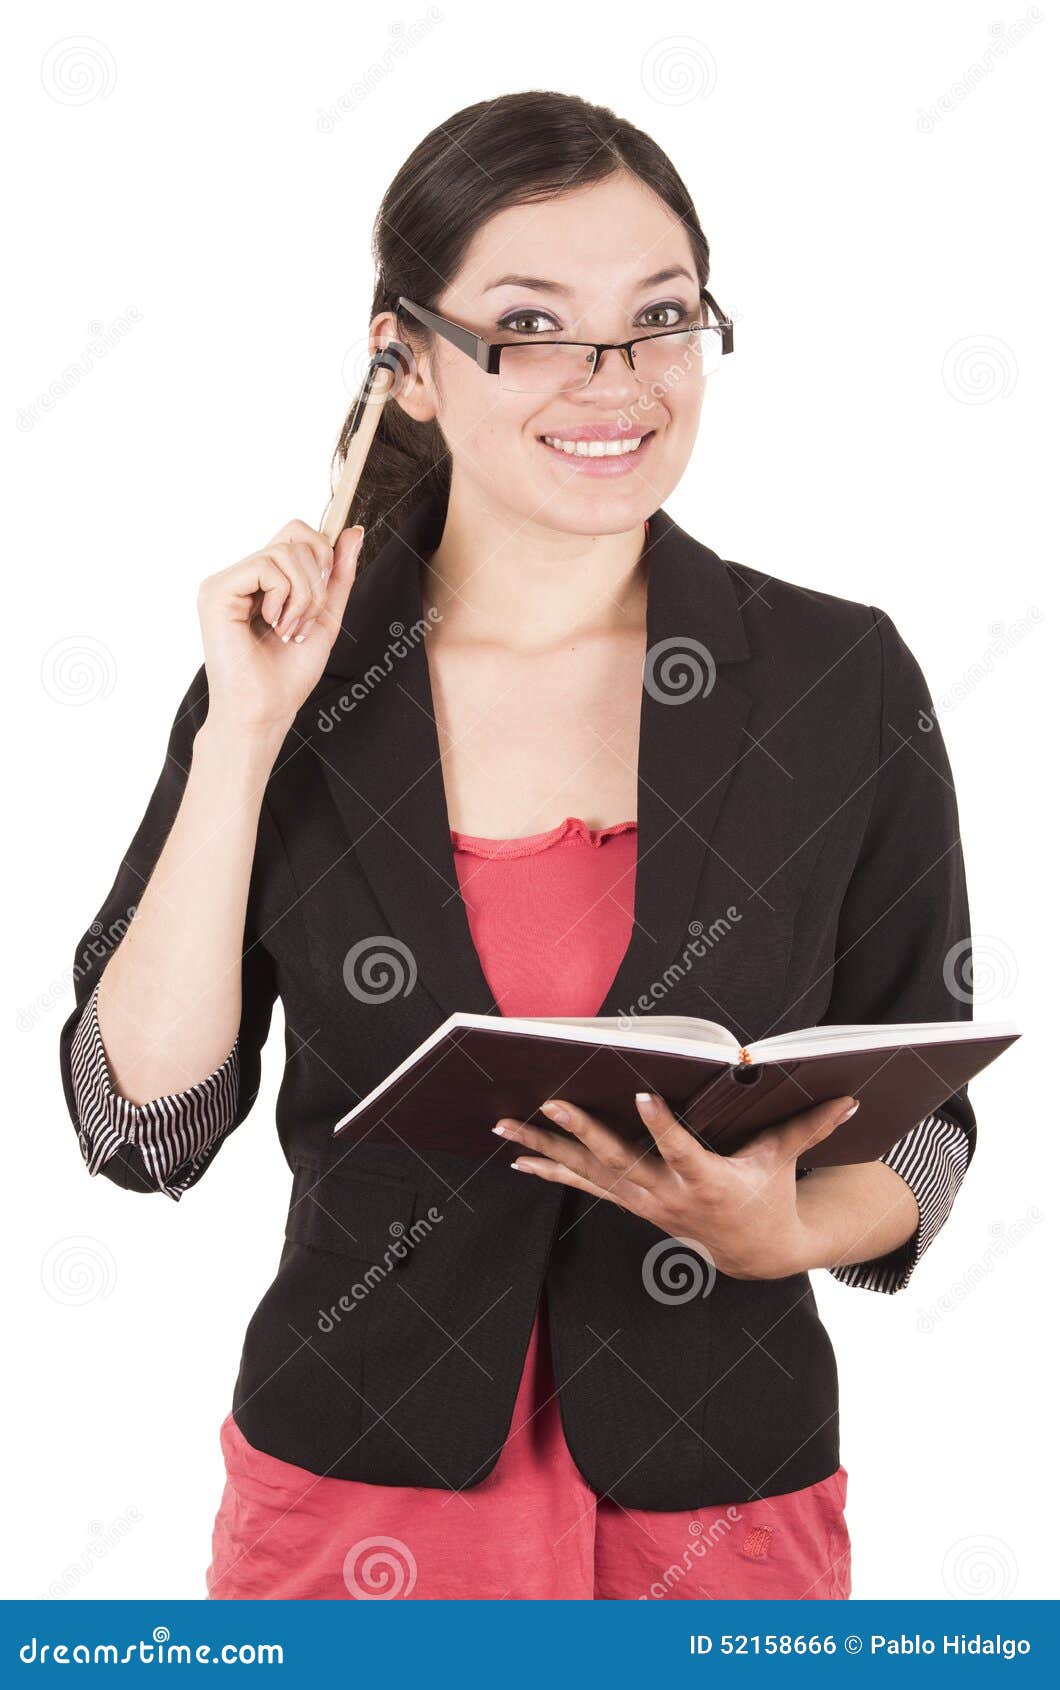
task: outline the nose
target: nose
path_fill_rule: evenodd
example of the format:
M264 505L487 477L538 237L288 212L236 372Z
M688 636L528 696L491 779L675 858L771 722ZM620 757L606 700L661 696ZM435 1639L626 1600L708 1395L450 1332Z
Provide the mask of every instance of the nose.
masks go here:
M611 347L604 351L599 357L589 384L597 397L602 393L620 392L635 392L640 385L640 379L634 370L630 347Z

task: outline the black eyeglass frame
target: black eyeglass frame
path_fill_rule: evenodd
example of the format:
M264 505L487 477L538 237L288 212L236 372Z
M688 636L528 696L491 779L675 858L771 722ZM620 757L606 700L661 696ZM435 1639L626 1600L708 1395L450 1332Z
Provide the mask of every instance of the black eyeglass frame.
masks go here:
M669 336L721 329L722 355L733 352L733 326L706 288L700 288L699 296L718 320L716 324L702 324L683 329L677 327L639 336L622 343L594 343L579 341L551 341L536 337L501 343L492 342L461 325L402 296L398 296L399 307L472 358L485 373L499 374L501 353L512 346L540 344L592 347L595 358L584 385L588 385L596 371L603 353L609 350L620 350L630 370L635 370L632 348L644 341L661 339Z

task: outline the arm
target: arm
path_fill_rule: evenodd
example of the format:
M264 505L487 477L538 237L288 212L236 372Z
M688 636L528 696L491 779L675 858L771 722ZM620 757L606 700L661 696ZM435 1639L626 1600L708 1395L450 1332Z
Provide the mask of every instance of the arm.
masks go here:
M264 786L283 738L282 732L244 734L241 741L212 729L209 720L194 736L189 770L173 825L140 898L134 918L100 978L97 1004L99 1028L114 1086L135 1105L178 1092L213 1072L229 1056L238 1033L242 1008L241 969L249 887Z
M272 825L264 795L271 768L299 709L320 678L343 619L364 530L345 530L333 549L321 534L297 520L285 525L266 547L202 583L198 600L206 660L177 712L162 773L107 899L82 941L74 971L76 1007L61 1034L61 1066L67 1104L87 1166L134 1190L162 1190L175 1199L202 1175L223 1139L244 1119L254 1102L277 985L274 965L261 934L255 906L255 867L260 829Z
M162 1191L176 1200L204 1173L224 1138L247 1116L255 1098L260 1074L260 1052L268 1033L277 988L272 959L259 936L252 895L254 850L262 794L240 803L240 819L226 832L226 813L215 785L217 851L209 838L209 876L199 875L192 830L209 822L210 782L216 779L206 722L208 694L204 669L200 670L176 714L161 775L106 900L81 941L74 970L76 1008L61 1032L61 1064L67 1103L87 1169L134 1191ZM194 952L199 940L205 966L234 977L234 1025L203 1030L194 998L198 979L180 961ZM114 997L130 1037L104 1036L97 1009L112 977L120 987ZM223 930L233 956L217 950L215 899L230 898L235 913ZM227 805L231 806L240 783L233 753ZM124 956L132 960L131 986L121 986ZM214 1066L211 1053L225 1043L224 1061ZM247 812L255 815L254 838L248 837ZM173 1016L174 1036L167 1036L165 1014ZM204 996L210 1001L210 978L202 975ZM129 1081L140 1060L141 1081ZM167 862L179 866L165 879Z
M859 856L843 903L837 936L831 999L823 1023L971 1019L972 1003L960 965L970 952L968 905L956 799L949 762L923 673L887 616L874 609L880 652L881 696L879 755L872 804ZM945 1223L975 1149L976 1123L965 1088L948 1098L874 1163L845 1168L821 1168L798 1183L799 1206L816 1237L815 1266L826 1266L842 1283L888 1293L905 1288L917 1263Z
M813 1170L813 1183L800 1191L800 1207L821 1242L808 1267L826 1267L843 1283L891 1294L906 1287L920 1260L948 1217L970 1160L969 1141L963 1130L943 1115L930 1115L875 1163Z
M144 1164L145 1179L177 1201L212 1155L215 1148L235 1121L238 1107L240 1074L238 1038L224 1064L202 1082L180 1093L158 1098L142 1106L131 1103L115 1090L98 1024L97 1005L99 990L96 986L82 1015L71 1046L71 1069L79 1126L79 1144L90 1175L100 1173L111 1156L124 1147L137 1149Z

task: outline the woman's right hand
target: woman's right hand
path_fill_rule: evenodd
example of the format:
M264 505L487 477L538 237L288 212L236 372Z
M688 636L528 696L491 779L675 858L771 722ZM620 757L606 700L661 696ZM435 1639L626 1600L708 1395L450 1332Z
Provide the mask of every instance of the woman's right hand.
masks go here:
M232 566L206 578L199 588L198 607L209 690L210 721L241 734L260 732L285 733L322 674L342 622L363 539L363 528L344 529L334 550L323 534L297 518L285 524L265 546Z

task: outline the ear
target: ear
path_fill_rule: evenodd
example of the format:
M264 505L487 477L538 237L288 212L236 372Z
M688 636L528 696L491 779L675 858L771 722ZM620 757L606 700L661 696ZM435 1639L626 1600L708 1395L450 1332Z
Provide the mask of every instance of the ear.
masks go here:
M423 356L425 338L418 338L415 344L409 340L407 330L399 324L395 311L381 312L372 321L369 332L369 342L373 352L380 350L390 341L396 341L402 348L402 379L390 402L398 404L413 421L424 422L432 420L437 414L437 398L434 386Z

